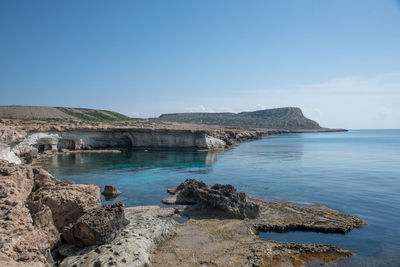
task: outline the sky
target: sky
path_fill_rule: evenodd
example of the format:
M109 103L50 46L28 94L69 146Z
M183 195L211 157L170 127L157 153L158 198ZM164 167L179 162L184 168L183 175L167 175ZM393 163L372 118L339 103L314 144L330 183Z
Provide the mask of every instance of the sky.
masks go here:
M317 121L324 127L337 127L353 129L400 128L400 1L396 0L275 0L196 0L126 0L61 0L0 0L0 105L26 105L82 107L114 110L133 117L152 117L171 112L237 112L289 106L300 107L306 116Z

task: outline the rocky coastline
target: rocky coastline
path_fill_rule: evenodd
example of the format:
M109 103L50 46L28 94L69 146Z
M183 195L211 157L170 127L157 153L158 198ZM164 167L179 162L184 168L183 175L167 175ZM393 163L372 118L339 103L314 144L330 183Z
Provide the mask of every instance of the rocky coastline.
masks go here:
M116 152L123 150L192 150L205 151L230 149L243 142L256 140L268 135L297 132L318 132L345 131L341 129L290 130L272 129L264 129L233 127L222 127L209 125L179 124L181 123L145 121L131 122L127 125L117 125L96 123L43 121L0 119L0 158L14 163L30 163L38 157L60 153L105 152L103 151Z
M173 197L162 202L170 204L185 204L171 208L165 208L154 206L125 208L122 202L111 205L100 205L100 188L95 185L76 184L70 181L60 181L41 168L23 164L19 165L0 160L0 209L1 239L0 266L7 266L228 266L273 266L300 266L317 258L327 262L353 254L352 252L328 245L308 245L274 242L261 239L255 234L259 231L277 231L300 230L323 232L339 232L344 233L366 224L363 220L355 216L344 214L319 205L306 207L291 203L269 202L253 199L229 185L216 185L210 186L195 180L188 180L174 188L168 188Z
M293 203L269 202L250 198L230 185L208 185L192 179L167 189L171 197L161 201L176 207L170 208L156 206L126 207L121 202L110 205L101 205L99 187L95 185L77 184L71 181L59 181L41 167L36 167L31 163L41 158L61 153L102 152L118 152L124 149L179 149L206 150L229 149L242 142L258 139L262 136L300 131L216 127L168 123L140 122L140 124L122 126L111 125L9 120L2 120L0 127L0 266L229 266L301 266L317 259L326 263L352 254L352 252L329 245L309 245L261 240L256 233L260 231L270 231L283 232L296 230L332 233L344 233L366 224L363 220L355 216L343 214L319 205L306 206ZM112 200L122 192L108 184L103 193ZM332 129L321 129L317 131L339 131Z

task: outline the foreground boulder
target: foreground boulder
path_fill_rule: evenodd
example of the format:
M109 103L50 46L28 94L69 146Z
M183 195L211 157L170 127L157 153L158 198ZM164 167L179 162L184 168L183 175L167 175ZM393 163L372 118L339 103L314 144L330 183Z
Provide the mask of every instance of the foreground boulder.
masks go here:
M89 211L82 216L74 223L64 228L63 237L68 243L81 247L110 243L121 231L129 222L125 217L125 210L123 202L119 202L111 205L104 205L101 207Z
M212 186L207 185L194 179L188 179L183 183L182 183L176 188L168 189L169 194L170 193L174 195L170 198L161 201L166 204L185 204L196 205L200 208L206 208L213 209L241 218L255 218L259 217L260 211L259 205L249 200L244 192L239 192L231 185L226 185L216 184Z
M48 206L51 210L54 223L59 232L62 232L64 227L74 222L89 210L99 207L101 206L100 197L100 189L97 185L76 184L71 181L58 182L58 183L52 186L44 186L35 191L32 195L31 206L40 205Z
M100 206L100 188L94 185L78 185L71 182L61 182L43 169L26 165L18 165L0 160L0 266L52 266L54 262L50 250L60 241L60 233L66 224L73 222L87 211Z
M106 186L105 184L104 191L102 193L107 201L110 201L114 199L120 195L121 193L115 186L108 184Z

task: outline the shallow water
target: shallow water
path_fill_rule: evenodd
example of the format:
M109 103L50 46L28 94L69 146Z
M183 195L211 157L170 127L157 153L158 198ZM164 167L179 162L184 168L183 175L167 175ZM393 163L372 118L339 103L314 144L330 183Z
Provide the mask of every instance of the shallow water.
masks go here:
M48 168L60 179L70 179L80 183L95 183L102 187L106 184L113 184L123 192L115 201L124 201L127 206L159 204L161 199L168 196L166 187L177 185L188 177L200 179L207 183L229 183L254 197L269 200L286 200L308 203L320 203L337 210L359 216L368 222L368 226L354 230L347 234L324 234L293 232L281 234L277 233L262 233L262 237L273 240L289 242L318 243L330 243L355 252L356 255L347 260L339 262L339 266L400 266L400 176L400 130L365 130L334 133L318 133L288 134L267 137L261 140L245 143L230 151L218 152L156 151L145 152L133 151L116 154L109 153L97 154L79 154L61 155L53 158L46 163Z

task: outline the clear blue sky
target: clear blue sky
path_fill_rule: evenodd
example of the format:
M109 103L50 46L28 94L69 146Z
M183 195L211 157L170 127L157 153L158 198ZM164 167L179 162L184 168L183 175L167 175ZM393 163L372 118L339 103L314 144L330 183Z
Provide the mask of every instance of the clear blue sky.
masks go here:
M400 2L393 0L309 0L243 1L225 0L177 1L173 0L85 1L30 1L0 0L0 105L41 105L98 108L119 111L128 115L145 117L171 112L204 111L238 111L285 106L300 106L306 115L328 127L365 128L400 128Z

